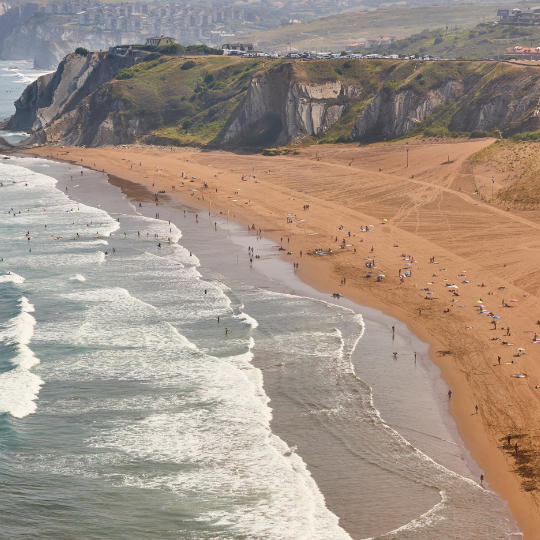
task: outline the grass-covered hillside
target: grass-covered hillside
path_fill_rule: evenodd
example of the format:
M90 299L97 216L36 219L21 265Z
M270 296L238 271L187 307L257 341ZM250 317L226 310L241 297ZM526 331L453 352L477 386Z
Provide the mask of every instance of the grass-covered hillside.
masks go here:
M537 123L531 112L540 96L534 97L540 85L540 70L496 62L431 62L347 59L307 61L280 59L225 57L184 58L164 56L121 70L110 84L114 98L122 103L119 114L127 118L140 118L151 128L144 138L147 142L184 145L218 145L235 117L242 116L242 134L231 138L241 145L255 144L255 132L261 144L272 144L270 133L286 130L293 121L305 140L328 142L381 139L411 133L423 133L430 136L505 135L534 130ZM322 112L314 121L313 110L330 110L341 106L339 121L328 122L328 113ZM310 133L309 123L329 122L319 133ZM368 132L361 134L355 129L360 117L365 124L372 124ZM254 78L259 89L248 98L248 90ZM331 91L325 87L337 84L340 89ZM307 121L302 117L307 109L311 112ZM316 88L318 93L309 94L309 88ZM275 124L275 129L268 129L269 122ZM260 118L255 116L263 109Z
M404 38L423 31L445 27L462 29L472 27L479 23L496 20L497 9L501 7L524 7L524 2L505 2L480 3L475 2L417 7L394 7L369 11L361 11L349 12L314 20L308 23L288 25L277 28L254 33L246 39L257 43L259 48L273 50L286 51L290 49L297 50L334 50L339 51L364 39L382 36L393 36Z
M520 26L495 24L491 23L482 23L472 28L451 31L444 28L424 31L393 43L389 48L372 50L368 52L378 52L386 54L415 55L429 55L444 58L456 58L477 59L502 57L507 48L519 45L524 46L540 46L540 26Z
M277 60L215 56L186 58L182 57L162 57L140 63L118 73L117 80L112 82L114 96L123 100L127 106L126 114L154 118L152 123L161 125L152 131L151 140L186 145L204 145L213 140L223 128L227 120L246 92L253 76L257 71L274 64Z

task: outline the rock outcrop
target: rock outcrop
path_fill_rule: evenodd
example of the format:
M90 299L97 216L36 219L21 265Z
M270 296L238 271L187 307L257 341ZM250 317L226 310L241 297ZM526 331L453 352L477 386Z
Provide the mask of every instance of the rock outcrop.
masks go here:
M414 130L425 121L440 107L448 104L463 93L463 86L460 82L451 80L445 83L442 87L431 90L424 94L419 94L407 88L396 92L383 88L365 108L355 121L352 133L352 137L359 140L372 139L388 139L402 136Z
M305 136L320 136L340 120L346 106L346 98L358 96L362 89L338 80L318 83L299 80L295 78L293 65L289 63L257 75L252 81L244 100L238 108L220 139L223 144L242 145L254 140L264 144L280 145Z
M509 134L540 129L540 116L537 112L540 92L540 72L538 68L491 62L459 62L416 63L358 60L356 64L333 60L325 64L310 64L309 69L301 62L286 60L266 62L246 61L243 72L237 61L225 58L210 62L200 58L193 71L182 69L183 59L165 57L152 60L115 79L117 72L136 63L132 56L117 56L106 53L92 53L87 56L70 54L61 62L56 73L41 77L26 89L16 104L16 112L5 127L31 132L33 142L92 146L140 141L162 144L201 144L223 147L267 147L281 145L308 137L333 141L349 140L368 141L391 139L419 130L428 133L472 132ZM197 128L197 139L189 133Z
M92 94L113 78L120 69L131 66L135 61L132 56L120 56L110 55L105 52L95 52L87 55L69 54L59 65L57 71L40 77L26 88L21 96L15 103L16 112L5 125L6 129L27 131L40 141L47 141L47 130L52 127L57 119L64 125L69 124L72 113L86 97ZM93 115L103 112L95 99L95 107L91 109ZM111 105L107 101L106 108Z

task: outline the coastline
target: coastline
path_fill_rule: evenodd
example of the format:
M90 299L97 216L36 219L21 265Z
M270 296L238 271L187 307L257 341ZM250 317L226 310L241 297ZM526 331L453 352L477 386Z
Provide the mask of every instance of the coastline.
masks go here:
M434 268L425 264L427 258L435 254L439 263L444 265L452 278L466 269L467 280L475 284L493 277L477 264L397 227L385 224L372 215L342 207L320 195L298 195L298 191L271 181L261 175L263 166L275 168L275 157L251 159L258 175L250 174L248 182L241 182L238 177L247 169L245 156L242 170L218 166L225 153L215 152L213 166L206 165L206 153L190 150L171 151L166 150L133 148L107 149L67 149L50 148L30 152L55 159L67 161L105 172L160 190L186 203L248 225L252 223L263 230L263 234L279 244L282 237L290 236L285 253L290 249L294 255L284 256L299 264L298 276L321 292L328 293L338 291L358 304L371 306L406 322L413 332L431 345L431 355L454 392L450 407L462 435L475 460L486 473L486 479L508 502L526 537L531 539L539 522L538 501L534 492L524 492L512 468L516 465L494 435L526 427L533 429L537 411L533 408L529 413L518 404L520 424L513 417L502 427L494 422L493 413L506 414L500 411L490 411L494 403L513 399L499 393L492 397L482 394L482 385L464 368L472 359L476 371L495 379L500 375L491 368L494 352L484 350L490 330L481 328L473 335L463 331L469 326L477 326L477 314L471 310L447 317L436 312L439 302L426 302L418 290L430 277ZM392 270L405 260L391 250L399 245L399 252L414 253L419 265L413 267L415 287L401 287ZM309 222L310 235L295 216L292 223L283 224L288 206L297 215L313 217L313 208L302 215L298 210L299 203L291 202L297 197L301 197L322 212L322 222ZM337 231L336 224L342 221L355 233L349 241L358 247L358 253L351 253L352 249L339 250L339 246L329 238ZM371 257L377 256L377 267L386 273L382 283L363 279L366 270L352 269L364 263L364 256ZM185 188L181 190L178 169L169 167L164 158L176 158L175 166L181 166L189 177L197 176L193 183L185 179ZM337 256L320 257L307 255L308 250L332 244ZM506 295L518 298L534 312L534 298L531 294L523 300L523 292L509 286ZM528 387L534 399L534 385L539 383L534 365L530 362L523 370L528 372ZM358 230L362 223L375 224L368 237L359 237ZM504 389L512 391L510 375L512 367L507 366ZM469 294L467 300L459 300L472 308L476 294ZM144 161L144 174L136 168L138 158ZM322 237L326 238L318 247L312 236ZM480 415L474 414L474 403L480 403ZM219 195L210 195L214 187L219 187ZM367 239L377 250L369 252ZM512 321L513 330L524 322ZM342 276L347 278L346 284L339 285ZM201 180L207 181L209 187L205 190ZM342 215L337 219L335 213L338 208ZM259 189L270 183L270 190ZM535 448L533 439L530 444L533 452ZM253 176L263 179L256 183ZM130 156L131 162L120 156ZM301 248L304 257L297 256ZM171 191L172 182L178 187ZM149 164L154 154L156 161ZM340 166L330 163L334 169Z

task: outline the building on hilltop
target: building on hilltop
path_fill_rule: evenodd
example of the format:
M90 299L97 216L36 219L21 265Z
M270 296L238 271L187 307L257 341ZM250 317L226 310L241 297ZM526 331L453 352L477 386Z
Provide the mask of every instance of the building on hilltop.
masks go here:
M540 6L538 6L523 10L518 8L510 9L506 8L497 10L497 15L499 19L499 23L504 24L531 25L540 24Z
M511 59L529 60L540 61L540 47L527 47L515 46L507 49L505 54L505 58Z
M171 45L175 43L175 39L171 37L167 37L162 35L163 36L147 38L146 41L145 45L148 46L156 48L168 45Z

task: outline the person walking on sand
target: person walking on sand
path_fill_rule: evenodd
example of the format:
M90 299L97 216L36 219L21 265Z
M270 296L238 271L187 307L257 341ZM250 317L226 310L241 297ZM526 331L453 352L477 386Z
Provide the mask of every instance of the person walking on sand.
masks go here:
M478 413L479 408L477 404L475 406L475 414L479 414Z
M501 363L501 356L499 355L497 356L498 364L499 366Z
M225 335L227 336L229 332L229 329L227 328L225 328Z
M392 325L392 339L396 338L395 337L395 327L396 326Z
M482 473L480 476L480 483L483 488L484 476Z
M452 395L452 391L450 388L448 391L448 399L451 399Z

